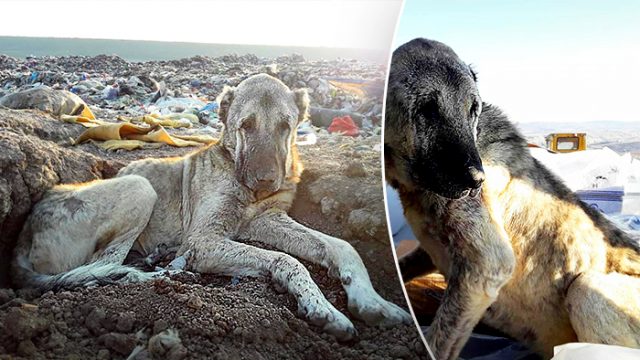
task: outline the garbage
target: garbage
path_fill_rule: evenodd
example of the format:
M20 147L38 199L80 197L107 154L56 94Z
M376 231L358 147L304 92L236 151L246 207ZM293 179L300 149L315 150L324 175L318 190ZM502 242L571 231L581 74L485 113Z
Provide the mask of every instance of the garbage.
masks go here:
M214 58L203 56L164 61L130 62L116 56L101 55L92 57L82 56L12 58L0 55L0 95L10 95L34 88L34 83L74 96L72 102L85 104L82 110L74 106L61 110L59 106L31 104L13 108L37 108L50 112L63 121L91 128L111 123L126 122L135 125L161 126L170 134L185 134L188 128L190 136L198 136L213 129L216 133L207 135L217 139L223 127L217 116L218 105L215 100L225 86L235 86L247 77L260 72L265 72L277 77L292 89L307 88L311 102L310 123L301 127L297 139L298 145L309 145L325 141L332 142L328 129L334 118L348 115L359 130L358 135L364 138L380 135L382 112L382 92L385 76L384 66L345 59L309 61L297 54L268 59L249 54L243 55L230 54ZM115 141L128 141L127 147L149 147L151 143L142 144L124 139ZM109 142L108 146L125 146L122 142Z
M630 153L619 154L608 148L590 150L567 153L559 153L555 154L540 148L530 148L530 152L534 157L562 179L564 183L584 201L591 206L605 213L616 213L640 215L640 160L632 157Z
M180 98L166 96L161 98L155 102L153 106L149 107L149 111L157 111L162 114L177 113L187 112L195 114L199 112L198 109L206 108L206 104L201 100L197 98L186 97Z
M348 111L325 108L314 107L310 107L310 119L313 125L319 127L329 127L334 119L337 117L349 116L354 121L357 126L362 126L362 120L364 116L360 114Z
M328 130L331 133L340 133L344 135L354 137L359 135L359 129L350 116L346 114L346 116L334 118L329 127Z
M583 343L568 343L554 348L554 356L551 360L596 360L610 358L610 359L625 360L640 359L640 350L620 346L599 344Z
M317 136L314 129L312 127L308 122L304 122L298 126L296 144L300 146L309 145L314 145L317 141Z
M196 146L217 141L210 137L187 136L183 138L179 135L171 135L160 125L149 127L139 126L124 122L125 123L114 123L104 124L89 128L82 133L74 142L74 145L80 144L90 140L106 141L103 143L99 143L98 145L108 150L114 150L121 149L132 150L138 148L148 147L146 143L162 143L177 147ZM150 146L156 147L154 144Z
M4 106L13 109L36 109L50 113L55 116L68 115L80 115L89 119L95 119L95 117L85 102L78 96L68 91L58 90L54 90L47 86L39 86L4 96L0 100L0 106Z
M119 94L119 90L115 85L113 86L107 86L102 92L104 99L109 100L113 100L117 98Z

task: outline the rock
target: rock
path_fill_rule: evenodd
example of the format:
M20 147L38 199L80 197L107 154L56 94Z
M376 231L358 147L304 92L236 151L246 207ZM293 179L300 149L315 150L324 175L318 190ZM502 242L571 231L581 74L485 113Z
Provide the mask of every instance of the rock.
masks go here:
M105 349L100 349L97 354L96 358L100 360L107 360L111 359L111 356L109 350Z
M394 345L390 350L390 355L391 355L396 358L408 358L412 356L412 352L407 346L401 345Z
M42 86L25 90L8 95L0 99L0 106L4 106L11 109L36 109L50 113L55 116L66 115L76 115L81 113L87 106L85 102L79 97L71 92L65 91L54 90L46 86Z
M66 336L57 331L52 331L49 337L49 339L46 345L46 349L59 349L64 347L67 341L68 340Z
M369 211L365 209L357 209L352 211L349 215L348 220L349 229L352 234L363 233L369 234L370 236L374 236L377 229L381 226L385 226L381 222L385 221L385 217L381 219L378 215L374 214Z
M199 296L195 295L192 295L187 301L187 306L193 309L200 309L204 304L202 300Z
M332 214L338 209L339 205L337 201L332 198L326 196L322 198L320 202L321 206L321 211L323 215L328 215Z
M18 344L17 353L20 356L22 356L26 358L33 358L34 356L38 351L36 347L32 341L30 340L23 340Z
M136 343L136 339L135 335L129 334L124 334L111 332L103 335L99 337L99 342L103 344L110 350L118 353L122 355L129 355L135 347Z
M127 333L131 332L132 331L134 326L135 318L133 313L128 312L118 315L116 322L115 328L118 332Z
M183 345L176 330L169 329L155 335L149 339L148 350L154 360L155 359L180 360L187 356L187 350Z
M106 318L106 314L103 310L99 308L95 308L85 319L85 326L92 334L97 335L101 334L105 331L103 327L103 323L105 322Z
M2 305L10 301L16 297L16 296L15 292L11 289L0 288L0 305ZM0 214L2 210L1 207L1 203L0 205ZM1 199L1 195L0 193L0 197Z
M45 319L38 316L37 311L23 309L23 308L14 307L9 310L4 321L4 327L11 330L10 335L17 340L25 340L30 339L34 336L44 331L48 328L48 321Z
M352 178L359 177L365 177L367 176L367 172L364 166L361 162L350 162L346 167L344 171L345 175Z
M169 325L167 321L163 319L158 319L160 320L156 320L153 325L153 334L157 334L167 329L168 329Z

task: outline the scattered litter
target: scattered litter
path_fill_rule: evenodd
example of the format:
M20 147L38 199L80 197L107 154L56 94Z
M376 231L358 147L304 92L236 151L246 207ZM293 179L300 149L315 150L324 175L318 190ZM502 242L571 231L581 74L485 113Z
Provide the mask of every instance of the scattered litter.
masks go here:
M331 124L327 130L331 133L339 133L348 136L356 137L359 133L359 129L350 116L346 114L346 116L334 118Z
M565 184L583 200L591 206L607 214L618 213L640 215L640 160L632 157L630 153L619 154L608 148L590 150L567 153L552 153L540 148L530 148L532 155L563 180Z
M146 146L143 142L156 143L162 143L178 147L197 146L214 141L208 138L202 138L194 136L189 136L188 139L182 139L180 135L171 135L160 125L149 127L139 126L125 122L123 123L114 123L104 124L89 128L86 130L74 141L74 145L80 144L90 140L106 141L98 145L110 150L124 149L131 150Z
M298 126L296 144L300 146L309 145L314 145L317 141L317 136L315 131L312 127L308 122L304 122Z
M330 135L327 131L334 118L349 116L355 125L346 128L346 135L367 137L380 135L385 71L378 65L345 59L308 61L298 54L269 59L248 55L227 55L215 58L202 56L166 61L130 62L114 55L54 57L30 57L26 59L17 59L5 56L0 69L0 95L9 94L0 101L11 101L11 96L38 88L56 95L47 95L45 101L7 106L14 108L33 108L49 112L63 121L91 128L121 122L137 125L160 126L175 139L209 143L219 137L223 126L216 115L219 105L216 100L224 86L235 86L247 77L262 71L277 77L292 89L307 88L311 100L310 121L300 127L296 143L301 146L313 145ZM133 149L158 147L161 143L125 138L90 141L105 149ZM183 138L188 129L188 135L201 138ZM209 132L213 127L215 134Z
M50 113L55 116L68 115L80 115L90 119L95 119L95 117L85 102L78 96L68 91L59 90L55 90L47 86L39 86L10 94L0 98L0 106L4 106L13 109L35 109Z

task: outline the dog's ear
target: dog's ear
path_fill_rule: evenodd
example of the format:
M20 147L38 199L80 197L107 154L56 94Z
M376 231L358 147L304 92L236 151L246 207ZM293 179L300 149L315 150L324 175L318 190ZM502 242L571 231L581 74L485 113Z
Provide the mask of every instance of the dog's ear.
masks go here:
M303 88L304 89L297 89L293 91L294 95L295 102L298 108L299 112L298 121L299 123L307 119L308 115L309 103L310 102L307 90Z
M227 86L225 86L221 94L217 97L216 101L219 105L218 112L218 116L222 123L226 125L229 108L234 98L234 94L235 88Z

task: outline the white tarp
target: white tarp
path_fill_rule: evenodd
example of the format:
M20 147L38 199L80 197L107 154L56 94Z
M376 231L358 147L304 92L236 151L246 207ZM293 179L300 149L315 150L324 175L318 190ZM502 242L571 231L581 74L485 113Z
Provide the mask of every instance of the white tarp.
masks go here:
M551 153L541 148L530 148L532 155L563 180L572 191L603 188L622 187L627 192L640 192L640 160L632 158L629 152L621 155L608 148L580 151L569 153Z
M635 360L640 359L640 350L618 346L586 343L568 343L554 348L554 357L550 360L600 360L604 359L627 360Z

